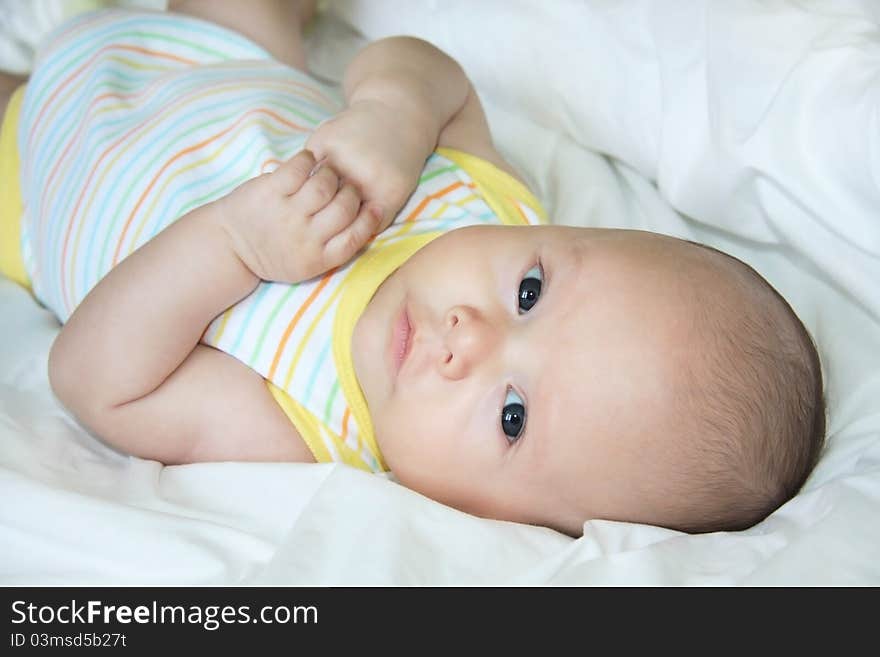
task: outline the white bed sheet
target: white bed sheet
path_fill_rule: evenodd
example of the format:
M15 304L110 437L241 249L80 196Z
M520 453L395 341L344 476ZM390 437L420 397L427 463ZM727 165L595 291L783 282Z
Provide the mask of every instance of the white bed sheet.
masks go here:
M876 584L880 582L880 297L880 238L878 170L880 43L877 4L865 1L715 2L685 1L567 2L333 0L310 34L311 62L320 73L335 80L363 38L404 32L429 38L461 61L483 97L499 148L518 166L559 223L642 228L705 241L749 261L787 297L816 337L823 360L830 408L828 448L802 493L761 524L744 532L692 536L644 525L591 521L578 541L541 528L478 519L435 503L384 479L340 466L230 463L167 467L117 454L78 427L51 396L45 372L47 352L58 327L53 318L16 285L0 279L0 582L35 584L366 584Z

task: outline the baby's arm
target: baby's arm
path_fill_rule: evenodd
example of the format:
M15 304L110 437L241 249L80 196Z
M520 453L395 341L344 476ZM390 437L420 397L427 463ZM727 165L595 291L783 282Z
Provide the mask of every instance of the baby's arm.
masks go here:
M251 292L262 278L290 282L308 279L348 260L372 234L378 223L350 186L337 191L338 177L326 166L309 178L315 159L304 151L271 173L247 182L228 196L200 208L179 219L113 269L84 299L54 342L49 359L49 376L55 394L83 423L108 442L132 454L171 463L211 460L313 460L295 430L271 397L261 377L228 355L197 343L212 319Z
M426 159L435 148L445 146L458 149L483 158L516 176L516 172L495 149L487 121L476 92L459 64L446 54L426 41L410 37L391 37L370 44L357 54L345 72L344 89L348 107L337 116L321 125L307 142L318 158L325 157L346 177L358 185L364 198L385 206L387 225L402 206L417 184Z

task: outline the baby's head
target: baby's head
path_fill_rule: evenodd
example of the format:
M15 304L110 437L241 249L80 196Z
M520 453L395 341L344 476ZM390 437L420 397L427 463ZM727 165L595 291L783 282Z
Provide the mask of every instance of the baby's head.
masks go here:
M660 525L691 532L741 529L758 522L797 492L817 460L824 439L824 405L818 356L806 331L783 298L746 264L711 248L648 232L554 226L530 227L481 226L451 231L420 250L381 285L356 326L353 343L354 363L385 461L401 483L441 502L481 516L549 526L579 536L585 520L598 518Z

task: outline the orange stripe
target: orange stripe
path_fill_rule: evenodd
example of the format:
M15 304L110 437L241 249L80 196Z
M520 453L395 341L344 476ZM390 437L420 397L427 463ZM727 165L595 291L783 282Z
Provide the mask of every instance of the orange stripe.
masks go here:
M180 151L164 164L141 195L137 203L131 212L123 228L114 253L111 266L115 266L118 262L120 252L127 232L140 207L149 193L162 175L175 161L189 153L197 150L218 139L232 130L248 116L255 113L262 113L271 116L283 124L288 126L297 131L306 131L307 129L287 121L277 114L264 108L256 108L241 115L234 123L215 135Z
M296 325L324 287L328 284L332 276L339 268L334 268L326 273L319 284L318 284L295 314L288 325L282 337L270 367L268 374L266 378L272 380L287 342Z
M146 94L150 91L162 81L157 79L137 92L127 93L121 93L107 92L97 97L91 101L85 114L89 115L93 107L100 101L106 98L116 98L120 100L134 99ZM57 170L66 157L69 150L76 141L87 126L87 122L82 122L80 126L72 139L68 141L67 145L61 156L56 162L46 182L46 189L50 188ZM292 86L299 87L309 90L305 85L291 81ZM270 79L261 79L260 81L269 85L277 81ZM291 85L279 83L278 85L283 88ZM110 108L115 109L119 105Z
M520 215L525 223L525 224L530 225L531 225L531 223L519 205L520 204L513 200L513 204L517 211Z
M170 59L194 66L197 62L176 56L133 46L112 44L103 47L77 69L61 84L56 89L44 104L39 113L36 120L33 124L28 139L28 145L33 141L34 133L37 128L44 113L51 105L56 96L74 79L87 67L104 52L110 50L128 50Z
M228 309L223 313L223 317L214 337L213 341L218 344L221 339L233 311L233 306ZM211 324L202 334L203 339L207 331Z
M168 59L189 65L196 65L198 62L176 55L152 50L138 46L124 45L117 45L116 47L120 49L125 50L142 53L143 54L156 56L160 58Z
M346 439L348 431L348 424L350 416L350 408L346 407L343 417L342 422L342 427L341 442L344 443Z
M323 305L311 319L311 323L302 336L287 370L282 388L285 389L289 386L295 370L304 351L308 348L310 338L326 313L333 305L343 290L344 281L328 296Z
M55 176L61 164L66 157L70 149L80 136L88 123L82 121L73 138L69 140L61 156L56 161L46 183L45 188L49 189ZM126 95L109 92L96 97L90 104L86 112L88 114L93 106L103 99L109 97L115 97L121 99L138 94L128 94Z
M61 261L60 271L64 272L66 264L67 252L67 246L71 233L76 222L75 221L79 208L89 188L89 186L102 161L107 154L111 152L130 135L138 131L142 126L136 125L130 131L123 135L107 149L103 153L96 164L94 165L84 186L81 188L79 197L73 211L70 215L71 219L67 224L65 235ZM62 287L62 297L67 303L67 291L66 286L67 277L62 275L61 279Z
M154 87L159 84L162 80L156 80L149 85L136 92L124 94L108 92L97 97L90 102L89 107L86 111L87 116L93 107L100 101L106 98L116 98L120 100L131 99L144 95ZM84 121L78 129L73 139L68 141L67 146L61 156L57 161L47 180L46 188L50 187L55 174L58 168L66 156L68 151L87 125ZM284 88L290 86L305 89L311 91L311 89L305 85L292 81L282 81L276 85ZM269 85L278 82L270 78L271 79L260 79L260 82ZM276 162L279 166L281 163L277 160L270 159L266 162ZM110 108L115 109L118 105Z
M472 189L476 187L473 182L466 184L460 181L448 186L433 194L426 196L404 221L406 222L410 222L414 221L418 215L430 201L438 199L461 186L466 186Z
M408 222L412 222L430 201L440 197L453 190L464 185L461 181L459 181L433 194L426 196L404 221Z
M162 200L167 189L180 176L194 169L198 169L220 157L228 147L242 133L256 125L263 129L265 133L284 137L292 134L289 129L276 127L271 122L258 119L254 122L239 127L226 142L218 144L215 152L208 154L202 159L184 165L166 178L163 183L161 188L154 193L151 204L140 218L131 240L132 245L137 244L143 230L148 225L158 203ZM76 262L78 246L75 242L73 262Z
M94 165L85 184L82 188L71 216L71 220L67 226L61 261L61 269L64 270L68 255L66 248L69 240L70 234L74 227L79 208L88 192L91 182L99 169L102 162L121 143L125 141L132 135L142 131L148 126L148 122L135 126L107 148ZM62 276L62 298L67 302L67 278ZM157 115L150 118L150 122L160 122L165 116ZM202 91L194 97L202 97L206 93ZM239 87L240 83L236 82L231 86ZM80 233L83 224L80 222ZM120 158L119 153L114 160ZM95 192L91 192L93 198ZM79 231L76 238L79 239ZM147 89L142 92L146 93Z
M132 130L124 135L107 150L93 169L85 186L81 191L66 231L62 254L60 271L65 272L67 254L66 250L77 212L86 192L88 185L104 156L117 145L126 139L128 135L138 130L139 126L135 126ZM133 47L110 45L101 49L55 90L49 100L45 103L38 116L37 120L33 125L29 137L29 143L33 140L34 134L44 111L48 108L55 96L87 66L104 51L113 49L132 50L139 50ZM62 298L69 309L67 285L67 277L62 274ZM187 60L181 60L191 64L196 64ZM139 49L149 54L151 51Z

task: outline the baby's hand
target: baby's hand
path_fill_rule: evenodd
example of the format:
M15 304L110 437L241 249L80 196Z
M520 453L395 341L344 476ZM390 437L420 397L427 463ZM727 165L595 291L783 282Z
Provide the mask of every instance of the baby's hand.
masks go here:
M437 135L431 132L427 119L414 110L407 113L402 108L393 109L377 100L362 100L354 103L344 110L321 124L311 136L306 145L319 158L326 158L343 177L356 185L365 201L380 204L384 211L384 219L381 228L387 227L415 189L427 158L435 146Z
M248 181L218 201L220 223L228 236L234 252L255 275L264 280L294 283L314 277L345 263L359 251L378 230L381 220L381 210L362 201L357 189L349 182L340 186L340 179L329 165L317 162L310 151L304 150L271 172Z

